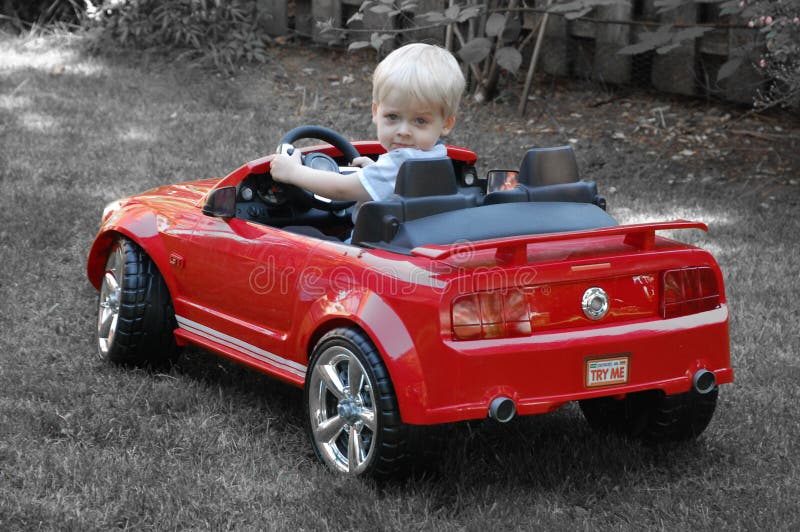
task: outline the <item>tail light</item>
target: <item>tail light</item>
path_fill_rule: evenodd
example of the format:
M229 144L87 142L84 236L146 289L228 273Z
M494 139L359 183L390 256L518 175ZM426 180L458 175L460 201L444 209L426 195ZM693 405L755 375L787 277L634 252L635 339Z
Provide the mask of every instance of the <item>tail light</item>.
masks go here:
M670 318L692 314L714 309L720 307L720 295L716 275L711 267L693 267L666 271L662 273L660 310L663 318Z
M526 295L521 290L507 290L475 293L459 296L453 300L451 308L452 333L455 340L467 340L522 336L531 335L530 311Z

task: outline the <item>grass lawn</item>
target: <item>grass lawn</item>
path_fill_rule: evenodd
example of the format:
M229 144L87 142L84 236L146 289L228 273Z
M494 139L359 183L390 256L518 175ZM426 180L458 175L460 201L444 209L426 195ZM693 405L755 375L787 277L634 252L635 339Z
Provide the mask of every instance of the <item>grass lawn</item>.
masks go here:
M575 406L501 426L487 421L447 427L430 435L440 467L401 482L382 484L336 477L315 460L302 428L301 391L204 352L190 349L168 375L116 368L98 357L95 342L97 294L85 277L85 259L106 202L159 184L224 175L243 162L271 152L284 131L302 123L321 123L354 138L369 138L369 72L362 60L326 51L280 50L267 66L248 68L231 80L161 62L85 58L69 36L57 36L0 37L0 488L0 530L214 529L569 530L800 529L800 341L798 334L800 204L798 126L784 117L730 119L744 110L671 100L675 134L640 127L661 103L640 95L597 107L582 99L585 93L559 92L541 105L566 106L570 111L516 116L516 102L508 96L489 106L466 105L450 142L474 148L482 158L480 170L517 165L524 147L575 141L580 165L608 197L611 214L622 222L684 218L706 220L712 230L675 235L714 251L724 270L732 313L731 344L736 383L722 388L716 416L701 438L691 443L654 448L591 432ZM588 120L604 112L612 118Z

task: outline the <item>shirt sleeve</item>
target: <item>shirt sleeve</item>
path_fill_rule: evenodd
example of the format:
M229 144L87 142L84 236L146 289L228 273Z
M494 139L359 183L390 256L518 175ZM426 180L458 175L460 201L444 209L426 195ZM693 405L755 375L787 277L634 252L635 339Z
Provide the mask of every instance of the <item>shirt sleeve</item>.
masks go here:
M375 163L359 170L357 175L362 185L373 200L382 200L388 198L394 191L398 171L403 162L408 159L426 159L447 157L447 150L445 144L436 144L431 150L426 151L410 148L404 148L391 151L381 155Z

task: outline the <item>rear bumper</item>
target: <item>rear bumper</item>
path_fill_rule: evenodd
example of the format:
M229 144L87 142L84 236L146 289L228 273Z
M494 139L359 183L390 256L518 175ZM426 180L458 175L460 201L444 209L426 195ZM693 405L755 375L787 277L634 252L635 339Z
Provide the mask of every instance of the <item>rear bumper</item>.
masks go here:
M509 397L515 402L519 415L548 413L571 401L606 396L616 396L645 390L658 389L667 394L682 393L691 390L693 374L701 368L714 372L718 385L733 382L733 370L730 363L727 305L718 309L680 318L650 320L620 325L534 334L528 338L508 340L442 341L440 359L450 361L456 381L447 383L426 382L429 390L447 385L452 391L448 396L438 396L448 404L425 405L403 412L404 421L415 424L431 424L485 418L492 400L501 396ZM585 374L586 360L607 356L628 356L628 375L626 383L591 388L587 386Z

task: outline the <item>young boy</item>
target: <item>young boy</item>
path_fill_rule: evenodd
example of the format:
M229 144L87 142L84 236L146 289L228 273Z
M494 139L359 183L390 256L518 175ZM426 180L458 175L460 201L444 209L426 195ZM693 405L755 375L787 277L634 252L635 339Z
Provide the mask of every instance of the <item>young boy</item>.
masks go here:
M271 175L277 181L295 185L321 196L336 200L355 200L359 202L385 199L393 193L398 169L406 159L433 158L446 157L446 147L439 142L439 136L449 134L455 123L455 115L466 82L455 58L443 48L415 42L395 50L378 65L373 75L372 122L376 125L378 141L388 151L373 162L369 157L358 157L352 161L353 166L361 167L358 171L347 175L305 167L301 164L300 152L296 150L292 155L279 155L271 162Z

